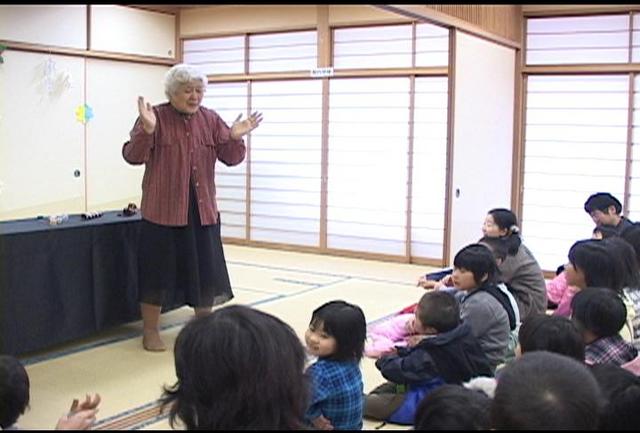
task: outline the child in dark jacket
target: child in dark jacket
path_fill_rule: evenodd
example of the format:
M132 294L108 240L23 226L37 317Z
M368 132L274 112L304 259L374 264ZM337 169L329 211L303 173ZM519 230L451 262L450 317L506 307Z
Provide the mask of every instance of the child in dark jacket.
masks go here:
M452 295L445 292L436 291L423 294L415 313L415 326L419 333L409 340L408 347L398 347L396 352L383 356L376 361L376 366L388 381L374 389L365 399L365 417L402 424L413 424L416 408L423 397L431 390L445 383L459 384L477 376L493 376L488 359L467 324L461 323L458 303Z

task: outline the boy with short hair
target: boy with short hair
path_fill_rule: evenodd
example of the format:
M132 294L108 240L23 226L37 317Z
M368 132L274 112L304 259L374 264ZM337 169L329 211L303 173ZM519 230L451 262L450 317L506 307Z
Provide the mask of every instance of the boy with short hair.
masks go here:
M608 192L598 192L589 197L584 204L584 210L589 214L596 225L603 226L610 226L614 227L619 235L626 227L632 225L632 222L622 215L622 206L619 200Z
M403 424L413 424L417 405L428 392L445 383L459 384L476 376L492 376L493 374L488 360L478 341L474 336L469 325L461 322L458 302L451 294L439 291L425 293L421 298L415 313L415 327L421 336L411 342L408 347L398 347L397 352L383 356L376 361L376 366L388 382L377 387L365 399L365 417Z

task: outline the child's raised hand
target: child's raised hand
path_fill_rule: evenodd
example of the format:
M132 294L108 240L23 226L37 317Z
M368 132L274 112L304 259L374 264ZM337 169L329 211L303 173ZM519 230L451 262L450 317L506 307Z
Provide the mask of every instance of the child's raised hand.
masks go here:
M84 401L80 404L78 399L74 399L70 408L70 412L75 412L85 410L89 410L97 408L97 407L101 401L100 395L96 393L94 397L90 397L87 393Z
M89 409L70 412L66 415L60 418L55 428L57 430L89 430L96 420L96 414L99 409L95 408L92 409Z

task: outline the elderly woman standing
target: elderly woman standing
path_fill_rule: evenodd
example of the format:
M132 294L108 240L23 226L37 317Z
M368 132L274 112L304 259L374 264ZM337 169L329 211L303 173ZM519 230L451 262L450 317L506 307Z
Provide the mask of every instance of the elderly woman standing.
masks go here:
M165 93L169 101L152 107L142 96L138 98L139 116L122 151L125 160L132 165L146 164L142 185L141 213L142 217L138 263L139 273L139 295L143 325L143 348L150 351L167 350L159 335L159 324L162 305L167 299L177 302L184 302L194 308L196 316L208 314L213 306L224 303L233 297L220 236L220 219L217 206L214 180L215 164L217 159L230 166L240 164L245 158L246 148L242 137L257 127L262 119L262 114L255 112L242 122L240 114L230 128L216 112L201 105L208 80L206 76L191 65L177 64L168 71L165 78Z

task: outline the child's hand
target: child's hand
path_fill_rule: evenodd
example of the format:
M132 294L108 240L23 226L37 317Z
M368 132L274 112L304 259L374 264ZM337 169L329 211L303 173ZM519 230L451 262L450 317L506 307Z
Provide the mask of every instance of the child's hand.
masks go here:
M426 335L418 334L416 335L412 335L405 338L408 347L414 347L421 341L426 337Z
M451 287L454 285L452 275L447 275L439 281L440 285L445 286Z
M415 327L415 317L412 317L406 321L404 327L406 334L410 335L415 334L417 333Z
M322 415L321 415L313 420L312 421L312 425L318 429L323 430L333 430L334 428L329 420Z
M380 351L375 358L378 359L389 356L396 355L397 355L397 347L393 346L395 347L393 347L383 350Z
M87 394L85 399L82 403L77 399L73 400L68 414L60 418L56 426L56 430L83 430L90 429L96 420L96 414L98 411L98 406L101 401L100 395L96 393L93 398Z
M433 280L427 280L425 276L421 276L417 284L417 286L421 287L425 289L433 289L440 282Z
M90 429L95 422L98 409L94 407L94 409L83 410L72 412L60 418L55 428L57 430L85 430Z
M99 404L101 402L101 398L99 394L95 394L93 398L86 394L85 402L79 403L79 399L74 399L71 406L70 411L71 413L79 411L95 409Z

